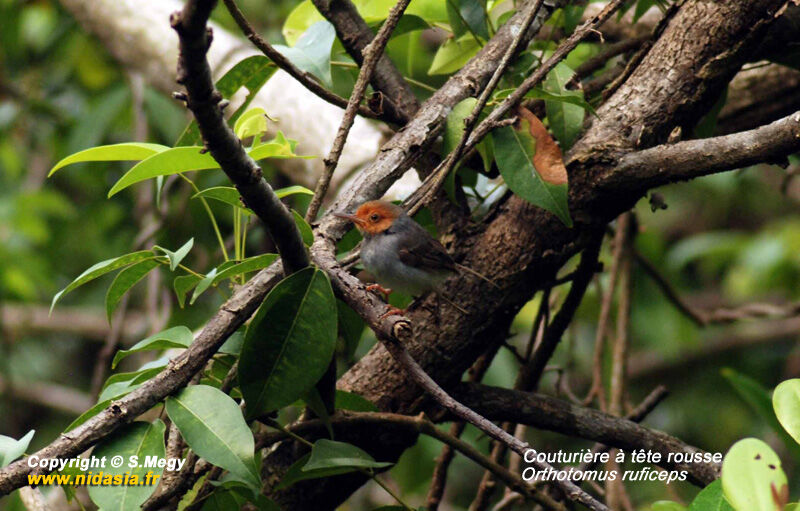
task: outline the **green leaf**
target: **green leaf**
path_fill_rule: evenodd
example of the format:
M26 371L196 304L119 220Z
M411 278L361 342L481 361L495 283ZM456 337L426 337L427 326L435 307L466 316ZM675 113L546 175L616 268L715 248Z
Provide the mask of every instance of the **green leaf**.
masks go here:
M781 493L787 484L787 479L782 469L780 460L773 450L763 441L753 438L746 438L734 444L724 458L722 468L722 485L725 497L736 511L779 511L780 507L773 499L773 492Z
M317 388L313 386L302 398L308 407L323 423L326 428L331 439L334 439L334 434L329 413L327 408Z
M655 5L655 0L638 0L634 13L633 19L633 23L636 23L651 7Z
M310 73L320 80L329 89L333 88L330 59L331 49L336 36L334 26L326 21L318 21L309 27L297 41L293 48L281 45L275 45L274 47L300 69Z
M392 463L386 462L377 462L367 453L361 449L351 444L325 439L319 439L313 445L310 460L303 466L303 471L310 471L322 469L341 468L349 468L354 471L363 468L384 468L392 465Z
M442 156L443 158L454 150L457 146L465 130L465 126L464 122L471 113L477 103L477 98L470 97L461 101L455 105L447 117L442 147ZM447 177L444 187L450 199L455 202L455 175L459 169L453 169Z
M94 448L93 455L99 458L111 459L115 456L122 456L124 463L119 467L114 467L109 463L103 468L104 478L117 477L121 483L126 480L132 484L88 485L87 489L92 501L105 511L138 511L141 505L153 492L156 488L158 480L152 480L156 476L162 476L163 468L145 466L146 457L153 456L162 460L165 456L164 434L165 424L157 418L153 423L135 422L125 426L103 440ZM138 458L133 467L129 465L134 455ZM148 473L150 484L146 484ZM135 476L139 482L132 482Z
M34 435L35 430L30 430L27 434L20 439L16 440L7 436L0 435L0 468L5 467L24 454L28 447Z
M292 210L293 217L300 233L304 244L310 246L313 242L314 237L312 228L310 226L300 214L296 211Z
M757 381L743 374L737 372L729 368L723 368L721 373L742 398L782 439L786 445L796 456L800 457L800 449L792 438L786 435L786 431L782 428L779 419L776 415L778 409L773 409L773 398L771 398L768 390Z
M49 172L48 177L53 175L56 171L67 165L75 163L93 161L119 161L142 160L160 152L170 148L159 144L129 142L117 144L100 146L87 149L73 154L59 161Z
M289 276L272 289L248 326L239 364L239 384L246 402L248 416L256 417L292 403L311 389L324 373L332 357L336 340L336 304L330 284L325 273L313 268L307 268Z
M353 359L364 330L365 324L361 317L341 300L337 300L338 324L338 336L342 339L341 355L345 361L349 361Z
M129 349L125 350L120 350L116 353L112 362L112 369L116 368L120 361L131 354L143 351L160 350L175 348L188 348L193 341L193 335L190 329L185 326L177 326L155 334L137 343Z
M796 442L800 443L800 379L790 379L781 383L775 388L772 399L775 414L778 420L785 430Z
M207 290L213 283L217 274L217 268L213 268L202 280L200 280L195 288L190 301L190 305L193 305L199 296Z
M64 295L86 283L108 273L118 269L153 257L152 251L138 251L97 263L86 270L68 285L54 296L51 304L50 311L51 312L59 299Z
M227 186L218 186L203 190L193 195L192 198L207 198L219 201L240 209L249 215L254 215L253 211L246 207L244 205L240 198L240 193L236 188Z
M230 99L241 87L245 87L248 91L247 97L240 107L234 112L229 121L234 122L246 111L255 96L267 80L276 72L277 68L271 60L262 55L254 55L241 60L225 73L216 83L216 87L225 99ZM175 146L183 146L200 145L202 141L196 122L192 120L177 141Z
M561 146L562 152L568 150L576 140L582 129L584 117L584 108L562 101L545 100L545 105L550 128ZM566 85L574 74L573 70L562 61L547 75L544 85L545 91L562 97L572 95L582 98L582 92L567 90Z
M465 34L468 34L473 37L477 36L487 41L489 37L487 25L486 13L480 0L445 0L449 22L455 36L459 37Z
M672 501L658 501L653 503L650 507L650 511L686 511L686 507L676 502Z
M297 142L291 139L286 139L283 133L278 131L274 139L268 142L259 145L247 151L251 158L257 161L265 158L288 159L292 158L311 159L316 158L312 156L296 155L294 151Z
M192 274L188 275L176 277L173 282L173 287L177 297L180 307L184 309L185 301L185 297L186 293L195 287L203 278Z
M480 47L473 36L469 35L465 35L455 39L449 39L437 50L428 72L429 75L440 75L452 73L460 69L479 51Z
M167 360L163 360L154 367L147 367L143 366L139 370L126 373L118 373L111 376L107 379L101 392L98 398L98 402L101 402L117 398L127 394L139 387L148 380L159 373L163 368Z
M249 137L260 135L267 131L267 116L266 112L263 108L257 107L244 112L237 120L234 125L234 131L238 138L245 139Z
M721 480L717 479L699 492L689 507L689 511L734 511L728 502L724 499Z
M121 177L113 186L108 194L109 198L124 189L136 183L159 176L165 176L184 172L220 168L209 152L205 152L202 146L188 146L168 149L153 155L137 164Z
M271 265L278 257L276 254L263 254L261 255L248 258L225 269L217 273L213 283L216 284L228 278L231 278L246 273L263 269Z
M215 388L203 385L194 385L183 389L177 396L166 399L166 409L170 418L178 428L191 449L207 461L224 469L239 478L256 492L260 487L260 478L254 456L255 445L252 434L244 420L238 405L232 398Z
M153 269L160 265L159 261L154 257L132 265L119 272L108 289L105 299L105 303L108 321L111 323L112 317L123 295L135 285Z
M494 152L500 172L509 188L516 194L529 202L554 214L568 227L572 227L572 221L569 214L567 195L568 189L566 184L554 185L543 180L532 164L532 159L534 154L533 139L525 130L517 130L512 127L508 126L497 129L493 133Z
M190 238L187 242L176 251L174 252L159 246L153 246L154 250L158 250L164 253L168 257L170 265L170 270L174 271L189 252L193 246L193 238Z
M303 456L289 467L280 483L275 489L280 490L286 488L297 482L304 480L328 477L351 472L354 470L348 467L337 467L329 469L325 469L306 471L302 470L310 458L310 453Z
M335 408L360 412L378 412L379 410L374 404L365 398L357 394L345 391L337 390L335 397Z
M275 192L278 198L285 198L285 197L297 194L303 194L313 196L314 192L307 188L299 185L295 185L275 190Z
M76 428L105 409L110 405L112 400L108 399L108 400L101 401L83 413L69 424L64 430L64 432L70 431Z

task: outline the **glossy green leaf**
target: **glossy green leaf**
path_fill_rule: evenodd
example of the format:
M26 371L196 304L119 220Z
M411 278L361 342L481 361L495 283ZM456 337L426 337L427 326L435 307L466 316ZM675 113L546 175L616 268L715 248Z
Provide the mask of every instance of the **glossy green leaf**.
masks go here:
M151 156L137 164L126 173L116 182L108 193L108 197L111 197L120 191L136 183L159 176L165 176L190 171L213 169L219 168L218 164L209 153L204 151L202 146L187 146L168 149Z
M582 129L585 112L583 107L562 101L545 100L545 105L550 128L560 144L562 151L566 152L576 140ZM582 92L567 90L566 85L575 73L565 62L561 62L547 75L544 85L545 91L562 97L572 95L582 98Z
M263 108L257 107L244 112L236 121L234 125L234 133L241 139L245 139L254 136L260 135L267 131L267 116L266 112Z
M322 469L339 468L349 468L356 470L363 468L384 468L392 465L392 463L375 461L373 457L361 449L351 444L325 439L318 439L313 445L310 460L303 466L303 471L310 471Z
M276 72L277 68L271 60L262 55L254 55L241 60L225 73L216 83L216 87L223 97L229 100L242 86L247 89L248 93L242 105L231 115L230 122L235 122L247 109L255 96L267 80ZM175 146L185 146L200 145L202 141L196 121L192 121L188 125L176 143Z
M763 441L753 438L748 438L739 441L732 446L723 460L721 481L725 497L736 511L780 511L780 505L773 500L773 493L781 494L787 483L787 479L782 469L780 460L775 452Z
M721 480L717 479L702 490L695 498L689 506L689 511L734 511L730 504L724 498Z
M513 192L529 202L554 214L568 227L572 227L572 222L569 212L567 198L568 189L566 184L554 185L543 180L532 164L532 159L535 151L533 140L528 132L507 126L495 130L492 135L497 165L507 185Z
M332 24L326 21L318 21L309 27L297 41L293 48L281 45L275 45L274 47L300 69L310 73L320 80L328 89L333 88L330 59L331 49L336 36L335 30Z
M111 322L113 314L117 307L123 295L134 286L152 270L160 265L159 261L154 257L132 265L119 272L108 289L105 298L105 306L109 323Z
M174 252L156 245L153 248L164 253L168 258L171 271L174 271L193 247L194 238L190 238L184 245Z
M790 379L781 383L775 388L772 399L772 402L777 419L783 427L796 442L800 443L800 379Z
M310 246L313 242L314 234L313 236L313 231L309 224L305 220L296 210L292 210L293 217L300 233L304 244Z
M53 298L50 309L51 312L59 299L66 294L86 283L115 270L128 266L153 257L152 251L138 251L97 263L86 270L67 286L56 294Z
M313 196L314 192L306 187L298 185L291 186L275 190L275 192L278 198L285 198L285 197L297 194L302 194L306 195Z
M269 266L279 257L275 254L263 254L261 255L252 257L246 259L218 272L214 279L214 283L215 285L223 280L254 271L260 270Z
M88 410L83 413L69 424L64 430L64 432L70 431L76 428L105 409L111 404L112 400L109 399L99 402Z
M452 73L460 69L479 51L480 47L472 35L465 35L459 38L446 40L444 44L437 50L428 72L429 75L440 75Z
M191 449L204 459L230 472L256 491L260 488L260 478L254 457L255 443L251 432L244 420L239 407L233 399L216 388L203 385L194 385L183 389L177 396L166 399L166 409L170 418L178 428Z
M4 435L0 435L0 468L7 466L25 453L34 435L35 430L31 430L24 436L18 440Z
M290 404L309 391L324 373L332 357L336 340L336 304L330 284L325 273L313 268L307 268L289 276L272 289L248 326L239 364L239 383L247 405L247 412L250 417L256 417Z
M193 195L192 198L206 198L216 200L222 202L240 209L249 215L253 215L255 213L245 206L241 200L239 191L236 188L227 186L219 186L217 187L212 187L201 191Z
M175 348L188 348L193 341L193 335L190 329L185 326L176 326L155 334L137 343L129 349L125 350L120 350L116 353L112 362L112 369L116 368L120 361L131 354L143 351L160 350Z
M327 431L330 438L334 439L334 434L330 417L327 407L321 396L319 391L316 387L312 387L302 398L302 399L310 410L322 421Z
M124 373L118 373L111 376L107 379L101 392L98 398L98 402L106 401L120 397L129 393L139 387L148 380L159 373L163 368L166 363L166 359L158 366L145 368L145 366L136 371Z
M142 143L130 142L89 148L71 155L59 161L49 172L48 177L53 175L56 171L65 166L74 163L94 161L121 161L142 160L169 148L160 144Z
M294 151L297 142L291 139L286 139L283 133L278 131L275 137L271 141L263 143L247 151L250 156L256 161L267 158L284 159L294 158L309 159L316 158L312 156L297 155Z
M217 274L217 268L213 268L203 279L201 279L198 283L193 292L192 296L190 300L190 305L193 305L200 295L206 291L213 283Z
M92 452L95 457L111 460L115 456L122 456L124 461L121 467L114 467L109 463L103 468L104 478L116 477L121 483L126 480L132 484L88 485L87 489L92 501L105 511L138 511L141 505L156 489L158 479L152 479L163 474L163 468L145 466L145 459L150 455L162 460L165 456L164 434L165 424L157 418L153 423L135 422L124 426L100 442ZM129 463L133 456L137 456L138 462L132 468ZM150 484L146 484L149 476Z
M305 480L321 478L352 472L353 469L346 467L336 467L328 469L324 469L303 471L305 464L310 460L310 453L303 456L290 466L284 475L282 480L276 488L278 490L286 488L297 482Z

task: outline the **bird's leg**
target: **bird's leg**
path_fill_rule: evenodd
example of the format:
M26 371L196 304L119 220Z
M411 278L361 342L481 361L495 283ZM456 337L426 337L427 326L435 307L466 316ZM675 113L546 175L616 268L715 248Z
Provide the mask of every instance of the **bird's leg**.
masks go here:
M366 291L377 291L384 296L384 300L388 303L389 299L389 295L392 293L392 289L382 287L380 284L375 283L366 286Z

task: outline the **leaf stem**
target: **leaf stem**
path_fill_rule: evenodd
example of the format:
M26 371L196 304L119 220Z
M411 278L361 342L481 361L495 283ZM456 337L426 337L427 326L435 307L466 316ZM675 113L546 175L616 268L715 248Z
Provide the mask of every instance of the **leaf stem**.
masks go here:
M206 199L201 196L200 199L209 217L221 248L224 259L227 263L229 259L223 238L222 237L220 230L214 215ZM188 183L196 193L201 192L194 182L182 173L177 174Z

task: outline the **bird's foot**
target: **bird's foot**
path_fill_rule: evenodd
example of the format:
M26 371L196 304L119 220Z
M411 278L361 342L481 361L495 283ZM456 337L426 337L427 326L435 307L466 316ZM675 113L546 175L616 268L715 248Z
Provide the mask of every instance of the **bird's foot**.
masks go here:
M402 309L396 307L391 305L387 305L387 310L384 314L379 317L379 321L393 315L405 316L406 310Z
M366 287L366 290L371 292L376 291L383 295L385 301L388 302L389 296L392 292L392 289L382 287L380 284L374 283L376 284L371 284Z

